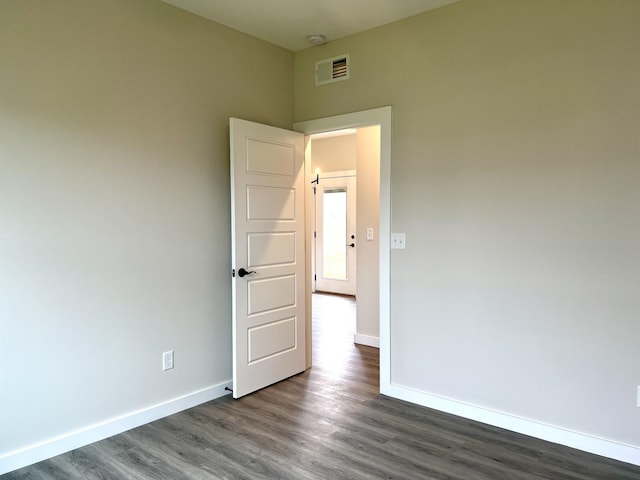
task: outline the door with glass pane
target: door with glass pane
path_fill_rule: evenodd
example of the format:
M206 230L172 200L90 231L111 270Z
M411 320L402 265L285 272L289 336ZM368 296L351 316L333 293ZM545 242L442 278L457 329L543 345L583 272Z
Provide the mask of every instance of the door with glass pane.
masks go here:
M330 172L319 175L319 180L316 186L315 226L315 291L320 291L350 295L355 295L356 287L356 181L355 170L344 172Z

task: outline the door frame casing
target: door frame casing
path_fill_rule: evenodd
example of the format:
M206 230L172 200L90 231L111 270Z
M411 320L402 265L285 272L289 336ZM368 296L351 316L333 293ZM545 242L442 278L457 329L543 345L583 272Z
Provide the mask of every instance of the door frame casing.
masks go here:
M390 245L391 223L391 185L390 181L391 159L391 144L392 110L391 105L373 109L295 123L294 130L305 134L305 178L308 186L312 179L311 164L309 160L309 140L308 135L349 128L356 128L380 125L380 157L379 262L379 292L380 366L380 393L388 392L391 386L390 353ZM312 364L311 333L311 276L307 274L306 315L307 324L306 335L306 365L309 369ZM306 260L307 271L311 273L311 222L306 221ZM305 189L305 201L307 218L311 218L313 199L309 189Z

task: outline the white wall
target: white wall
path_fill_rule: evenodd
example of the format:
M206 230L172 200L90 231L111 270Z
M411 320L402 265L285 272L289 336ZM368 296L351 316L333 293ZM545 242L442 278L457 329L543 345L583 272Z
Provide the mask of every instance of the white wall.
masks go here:
M407 250L391 252L391 381L409 391L432 395L530 420L530 425L541 424L640 448L640 410L635 405L640 376L639 322L640 222L636 206L640 204L640 144L636 130L640 117L640 49L640 3L623 0L530 0L465 0L403 21L295 53L295 121L301 121L388 105L393 106L392 195L392 231L407 232ZM349 80L315 88L312 69L316 60L350 52L353 69Z
M0 2L0 333L0 351L6 362L0 373L0 463L14 452L129 413L224 384L231 376L228 117L232 115L287 128L292 125L292 53L153 0L64 0L56 1ZM161 372L161 352L175 350L175 369Z

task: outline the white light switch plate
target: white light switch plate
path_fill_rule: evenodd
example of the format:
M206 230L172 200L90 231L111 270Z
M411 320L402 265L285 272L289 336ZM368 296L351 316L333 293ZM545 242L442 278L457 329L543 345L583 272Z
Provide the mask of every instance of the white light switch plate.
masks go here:
M369 227L366 230L366 237L367 241L372 241L374 237L373 238L374 233L373 232L373 228Z
M394 249L405 249L406 247L406 238L405 233L392 233L391 236L391 248Z

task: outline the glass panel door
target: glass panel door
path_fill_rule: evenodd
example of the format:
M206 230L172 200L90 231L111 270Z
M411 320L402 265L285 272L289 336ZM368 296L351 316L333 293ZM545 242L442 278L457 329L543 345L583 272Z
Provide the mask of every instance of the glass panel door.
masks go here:
M314 290L355 296L356 284L356 180L355 171L345 171L343 172L328 172L320 177L315 198L315 218L316 230L314 234L313 250L314 274L313 280Z

